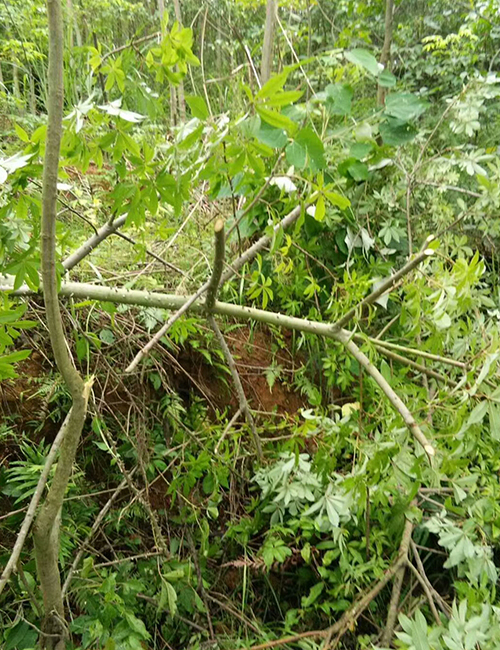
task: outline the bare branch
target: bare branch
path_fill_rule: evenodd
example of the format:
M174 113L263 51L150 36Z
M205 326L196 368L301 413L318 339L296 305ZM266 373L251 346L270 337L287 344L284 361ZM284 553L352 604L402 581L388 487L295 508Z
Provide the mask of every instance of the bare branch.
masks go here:
M239 400L239 407L241 411L245 416L251 430L259 460L263 460L263 455L260 440L251 411L238 373L234 359L221 331L213 315L209 315L208 321L215 334L223 352L227 364L230 370L232 378Z
M125 222L127 217L124 215L111 222L108 222L98 230L98 232L91 237L67 258L61 263L67 272L72 269L82 261L87 256L105 239L117 231Z
M31 499L30 503L10 557L0 579L0 594L1 594L13 571L16 567L26 539L35 516L37 507L40 501L52 467L55 461L58 452L67 430L70 414L69 412L59 431L55 439L47 456L34 493Z

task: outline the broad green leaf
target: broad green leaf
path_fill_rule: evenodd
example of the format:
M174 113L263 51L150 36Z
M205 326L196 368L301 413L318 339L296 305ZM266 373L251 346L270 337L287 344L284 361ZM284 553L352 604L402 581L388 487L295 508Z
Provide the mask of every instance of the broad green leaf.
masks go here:
M190 109L193 116L201 120L206 120L209 116L209 112L208 107L204 98L200 96L194 96L187 95L185 99Z
M302 97L304 91L285 91L277 94L272 97L266 102L266 106L277 107L283 107L292 104Z
M277 128L270 126L267 122L262 122L259 130L256 135L257 139L264 144L274 149L281 148L285 146L288 140L286 133L282 128Z
M306 160L307 154L305 147L298 143L299 142L294 141L287 146L286 151L286 158L288 163L292 165L297 169L300 170L304 168L306 164Z
M321 594L325 586L323 582L318 582L311 588L308 597L303 597L301 603L303 608L310 607L318 598Z
M14 126L16 133L20 139L22 141L28 143L30 140L29 136L25 130L18 124L16 123Z
M384 144L392 146L399 146L407 143L414 139L417 133L416 129L412 126L404 121L393 119L395 118L388 118L387 120L380 124L380 134L382 137Z
M489 401L488 404L489 421L490 425L490 431L491 437L495 440L500 441L500 405L494 402Z
M320 139L312 129L308 127L301 129L295 138L295 142L305 149L307 156L307 161L312 172L316 172L322 170L326 165L324 154L324 146Z
M325 106L328 112L332 115L346 116L351 114L351 106L353 95L353 91L351 87L347 85L337 84L330 84L325 88L326 95Z
M355 181L366 181L369 176L369 171L367 166L363 162L357 161L350 164L348 168L348 172Z
M255 107L257 112L264 121L270 125L277 128L282 129L292 134L297 130L296 124L289 118L276 111L258 105Z
M324 220L326 210L325 209L325 203L323 195L320 195L316 203L315 209L314 216L315 219L320 222Z
M385 104L385 114L389 116L405 122L411 121L417 118L425 112L429 106L430 103L410 93L392 93L386 97Z
M271 98L282 89L289 75L289 71L285 70L285 71L277 75L271 77L258 92L255 96L256 100Z
M350 200L347 198L334 191L328 190L324 190L323 193L324 195L332 205L336 205L338 207L342 210L347 209L351 204Z
M357 48L345 53L345 57L351 62L362 67L374 76L378 76L381 69L376 59L372 53L367 50L361 48Z
M390 88L395 86L397 82L396 78L388 69L384 69L380 75L379 74L378 81L379 85L383 87Z

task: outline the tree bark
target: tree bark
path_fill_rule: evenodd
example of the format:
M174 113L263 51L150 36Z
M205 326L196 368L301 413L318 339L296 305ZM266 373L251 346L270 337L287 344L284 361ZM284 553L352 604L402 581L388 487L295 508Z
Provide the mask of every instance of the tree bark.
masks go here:
M45 616L42 626L43 636L40 646L49 650L63 650L69 635L64 619L64 609L58 560L61 514L63 499L71 473L86 414L91 382L85 382L75 368L66 340L59 306L55 252L55 238L57 207L57 186L63 112L63 25L61 0L47 0L49 36L48 94L48 125L43 177L41 243L41 262L44 298L47 324L52 348L57 366L72 397L72 407L66 422L66 431L61 447L59 459L50 490L37 518L34 533L35 557L44 605Z
M273 53L273 44L275 33L276 15L277 7L276 0L267 0L266 11L266 18L263 45L261 67L261 84L264 85L269 80L272 71Z
M185 122L186 116L186 110L184 90L184 86L182 80L177 87L177 95L179 114L181 120ZM182 26L182 15L181 11L180 0L173 0L174 8L176 19L180 26Z
M385 9L385 24L384 41L381 54L380 62L384 67L384 69L390 70L390 56L392 40L393 19L394 9L394 0L386 0ZM377 95L377 103L379 106L383 106L385 102L386 89L378 84Z

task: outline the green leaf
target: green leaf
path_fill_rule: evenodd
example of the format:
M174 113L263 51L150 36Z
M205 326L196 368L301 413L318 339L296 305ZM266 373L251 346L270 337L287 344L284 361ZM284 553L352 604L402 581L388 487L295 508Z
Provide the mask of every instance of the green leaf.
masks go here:
M488 402L488 408L490 428L490 434L494 440L500 441L500 405L494 402Z
M295 142L305 149L307 156L307 161L312 172L316 172L322 170L326 165L324 154L324 146L320 139L312 129L308 127L301 129L295 138Z
M347 198L334 191L328 190L324 190L324 195L331 204L336 206L343 210L347 209L351 204L350 200Z
M380 134L382 137L384 144L392 146L399 146L407 143L414 139L417 133L416 129L412 126L404 121L388 118L386 121L380 124Z
M325 201L323 195L320 195L316 203L316 208L314 214L314 218L318 221L320 222L324 220L326 210L325 209Z
M325 88L326 95L325 106L328 112L332 115L346 116L351 114L351 106L353 95L353 91L351 87L347 85L337 84L330 84Z
M22 141L27 143L31 141L30 140L29 136L25 130L18 124L15 124L14 126L16 133L20 139Z
M383 87L390 88L395 86L397 82L396 78L388 69L384 69L380 75L379 74L378 81L379 85Z
M260 106L256 106L256 110L259 115L265 122L274 127L281 129L283 129L289 133L293 134L297 129L296 124L289 118L276 111Z
M298 100L303 95L303 91L287 91L278 93L266 102L266 106L279 107L283 107L292 104Z
M187 95L185 99L190 109L193 116L201 120L206 120L209 116L209 111L208 107L204 98L200 96Z
M302 145L297 142L292 142L287 146L286 151L286 156L287 162L291 165L293 165L296 169L301 170L305 167L307 154L306 149Z
M369 176L369 171L367 166L363 162L357 161L349 165L348 171L352 178L356 181L366 181Z
M425 112L429 106L430 103L410 93L394 93L387 96L385 102L385 115L395 118L404 122L408 122L417 118Z
M375 77L379 76L380 70L379 64L373 54L367 50L359 48L357 48L345 53L347 60L362 67Z
M36 631L28 626L24 621L19 621L16 625L8 630L5 637L5 641L3 645L4 650L22 650L35 647L38 639L38 635Z
M304 609L312 605L318 598L321 594L325 586L323 582L319 582L313 586L310 590L308 597L302 597L301 605Z
M282 89L289 75L289 71L285 70L285 71L277 75L271 77L258 92L255 96L255 100L270 98L274 96L278 92Z
M256 135L257 139L264 144L274 149L281 148L285 146L288 140L286 133L282 128L276 128L265 122L261 122L260 128Z

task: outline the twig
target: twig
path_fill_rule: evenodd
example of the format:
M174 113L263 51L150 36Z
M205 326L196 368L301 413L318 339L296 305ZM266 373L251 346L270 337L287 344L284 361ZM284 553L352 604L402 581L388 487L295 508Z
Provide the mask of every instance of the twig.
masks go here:
M196 549L193 539L190 533L188 533L188 539L191 550L191 556L196 570L198 586L198 591L199 595L203 601L206 611L208 630L209 628L209 637L211 641L215 641L215 636L206 593L203 583L203 579L198 559L198 555Z
M393 586L386 624L381 640L381 646L388 648L391 643L398 614L401 593L405 572L405 564L399 568L394 579Z
M403 356L379 346L378 351L385 356L417 370L424 376L428 376L451 386L456 387L458 383L445 375L443 375L425 366Z
M237 369L235 361L220 329L212 313L214 308L218 290L224 262L225 250L224 223L222 219L218 219L214 228L215 238L213 272L208 284L205 306L208 313L207 319L211 327L215 334L221 348L230 371L239 401L239 405L240 411L244 414L249 425L254 439L259 460L263 460L261 444L243 387Z
M103 226L91 237L67 258L62 263L65 270L69 271L82 261L87 256L106 238L117 231L125 222L127 217L124 215L111 222L108 222Z
M236 366L234 359L221 331L213 315L209 315L208 321L215 334L224 355L227 364L230 370L233 382L239 401L239 407L241 411L245 416L251 431L259 460L262 461L263 457L262 449L260 439L256 428L254 419L249 406Z
M41 498L53 464L56 458L57 453L65 436L71 412L71 410L66 417L55 439L47 456L34 493L31 499L30 503L10 557L0 579L0 594L1 594L13 571L17 566L22 549L35 516L36 510Z
M420 572L417 569L409 560L407 565L413 573L417 579L421 586L426 596L429 603L430 608L434 618L437 625L441 626L442 624L438 611L437 611L433 596L426 581L424 579Z
M145 250L146 254L164 265L182 276L187 277L186 273L171 263L167 261L146 247ZM137 241L131 237L119 231L114 233L119 237L133 245L137 245Z
M214 449L214 455L218 454L221 445L225 437L229 432L242 413L240 408L239 407L228 423Z
M199 288L197 292L188 299L166 322L154 336L136 355L125 371L126 373L130 373L134 371L145 356L147 356L150 352L178 319L191 308L198 299L208 288L208 281Z
M362 598L348 610L344 614L339 621L329 628L325 640L322 650L328 650L330 647L335 648L343 634L354 624L357 619L401 568L408 560L408 552L413 530L413 523L407 518L399 549L398 558L394 564L386 571L382 579ZM336 636L332 644L329 642L335 634Z
M448 619L450 618L451 610L450 606L448 604L434 587L427 576L422 560L418 551L418 547L412 539L411 541L411 549L421 576L428 587L430 592L436 600L440 608Z

